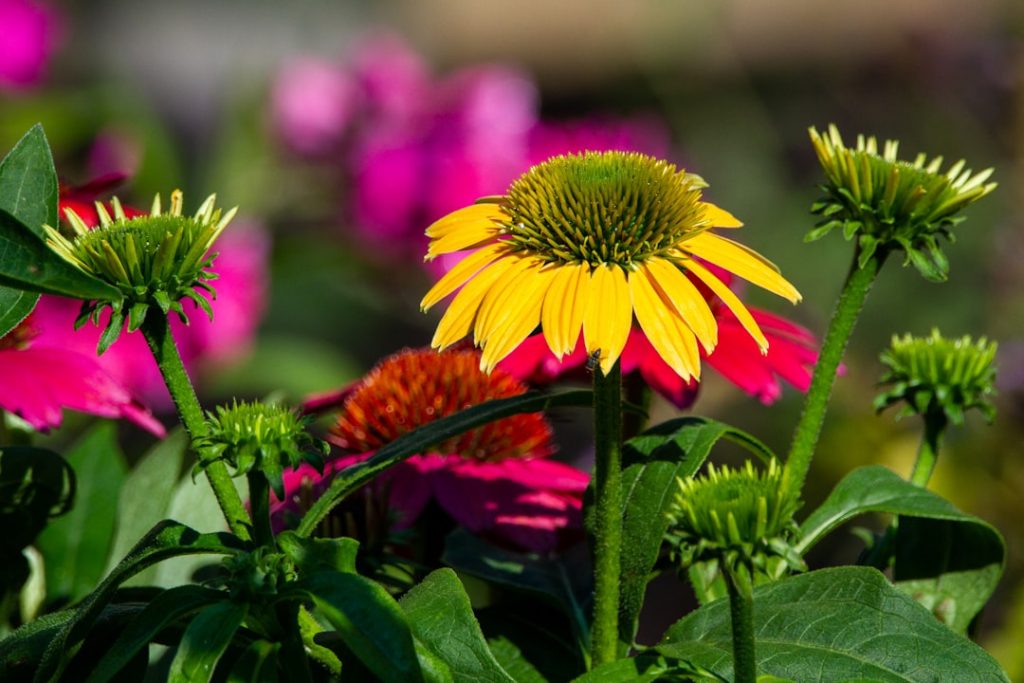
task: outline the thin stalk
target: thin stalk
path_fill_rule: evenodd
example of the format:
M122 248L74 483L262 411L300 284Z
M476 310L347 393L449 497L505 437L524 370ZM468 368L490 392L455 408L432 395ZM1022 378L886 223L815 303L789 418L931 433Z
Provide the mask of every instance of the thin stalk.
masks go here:
M920 487L926 487L935 466L945 429L948 424L948 419L943 411L930 411L923 416L924 422L924 431L917 458L910 479L912 483Z
M260 545L272 546L274 542L270 519L269 484L266 477L262 471L254 470L247 473L251 511L253 535L255 542Z
M733 649L734 683L756 683L755 640L753 626L753 601L750 582L741 582L732 571L725 571L725 575L729 599Z
M855 253L852 264L823 342L810 387L805 398L804 407L795 431L787 462L787 476L797 491L801 489L817 445L835 378L848 342L872 285L886 256L886 252L878 251L861 268L858 264L859 254Z
M593 667L616 660L618 655L619 588L621 565L621 468L622 432L621 371L617 361L607 376L598 368L594 370L594 388L595 460L593 481L595 510L594 549L594 616L591 634L591 658Z
M192 442L207 433L207 423L192 384L183 365L179 352L170 331L167 318L152 310L146 317L141 329L160 370L183 425ZM251 540L249 525L250 521L225 464L219 460L209 464L204 470L231 531L242 540Z

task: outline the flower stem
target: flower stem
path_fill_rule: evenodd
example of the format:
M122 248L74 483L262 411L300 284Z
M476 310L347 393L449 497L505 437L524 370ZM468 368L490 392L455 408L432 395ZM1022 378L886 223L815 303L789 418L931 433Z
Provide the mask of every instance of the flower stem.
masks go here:
M617 362L607 376L598 367L594 373L595 468L593 477L595 514L594 546L594 616L591 637L591 655L593 667L616 660L618 655L619 588L621 564L621 468L622 434L621 377L619 363Z
M274 542L270 518L269 489L269 483L263 472L254 470L247 474L254 541L259 545L272 546Z
M941 411L928 411L923 417L924 421L924 431L917 458L910 479L912 483L920 487L926 487L936 463L944 432L948 422L945 413Z
M862 266L858 265L859 254L855 253L850 270L832 316L805 400L804 407L795 431L787 462L787 475L793 490L801 490L817 445L835 378L846 347L870 289L886 257L886 252L878 251Z
M724 572L728 589L733 647L734 683L756 683L755 641L753 627L753 601L751 587L749 581L742 581L731 571Z
M151 312L146 318L141 329L160 370L187 433L192 443L207 432L207 424L192 384L186 372L176 345L170 331L166 316ZM232 482L226 466L221 460L209 464L204 470L231 531L242 540L251 540L248 515Z

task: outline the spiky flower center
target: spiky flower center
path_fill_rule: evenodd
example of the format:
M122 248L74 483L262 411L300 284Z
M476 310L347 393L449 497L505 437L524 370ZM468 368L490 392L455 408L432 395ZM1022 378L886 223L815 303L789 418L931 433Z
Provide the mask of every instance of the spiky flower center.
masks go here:
M346 450L359 453L377 450L407 432L438 419L489 400L519 395L526 391L526 386L499 368L488 375L480 370L480 354L477 350L457 349L439 353L432 350L405 350L386 359L375 367L346 401L338 421L332 430L332 440ZM547 454L551 449L551 430L542 415L537 413L504 418L435 445L429 451L447 455L454 454L483 461L494 461Z
M688 236L710 226L701 209L701 190L707 185L700 177L679 170L671 163L641 154L612 151L565 155L552 158L533 167L512 184L501 203L510 219L503 227L511 243L521 250L544 260L562 263L616 264L626 267L664 253Z
M969 336L953 339L945 339L936 328L929 337L914 337L908 334L902 337L893 337L891 347L882 353L881 359L887 370L881 381L890 388L876 399L876 408L880 410L900 401L905 403L904 413L924 414L930 411L943 411L956 423L962 421L963 410L978 407L990 421L995 410L989 399L994 393L996 344L984 338L974 340Z
M742 469L718 468L709 464L706 474L700 477L677 479L678 489L670 515L674 533L690 544L702 543L707 547L722 550L735 549L749 555L775 537L779 537L792 527L794 514L799 506L799 499L786 484L784 469L773 459L765 470L757 471L749 460Z
M206 435L197 439L206 459L217 458L225 460L240 474L245 473L257 466L279 477L282 467L297 467L310 454L314 455L313 460L319 464L319 458L315 456L317 450L327 450L320 447L321 442L308 434L306 421L289 408L280 405L234 401L230 406L220 406L208 414L208 430Z

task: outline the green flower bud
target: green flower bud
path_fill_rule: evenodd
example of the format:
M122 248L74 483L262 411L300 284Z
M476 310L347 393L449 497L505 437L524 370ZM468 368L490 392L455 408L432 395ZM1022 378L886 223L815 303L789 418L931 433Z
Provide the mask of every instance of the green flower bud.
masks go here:
M857 237L861 268L878 250L902 250L906 255L905 263L912 263L923 276L932 281L945 281L948 271L948 261L937 241L940 236L953 241L952 227L964 219L958 212L991 192L998 184L986 182L993 168L973 175L962 160L954 164L944 173L940 172L942 156L929 160L921 153L911 162L897 159L898 141L886 141L879 155L879 145L874 137L858 136L856 148L846 147L837 128L831 124L825 136L812 127L808 132L827 179L822 188L827 194L812 206L812 212L821 216L820 222L805 237L806 242L817 240L834 229L841 228L847 240Z
M298 572L293 561L284 553L276 552L267 547L261 547L252 552L228 556L223 563L228 575L225 583L233 600L248 603L272 603L286 585L298 580Z
M200 469L215 461L222 460L234 469L236 477L257 470L263 472L279 500L284 498L282 475L284 468L295 468L305 461L322 471L323 465L322 456L327 454L329 447L327 443L310 435L306 429L308 423L293 411L282 406L257 403L236 402L229 406L218 406L214 412L208 412L208 433L195 441L203 459L196 467Z
M51 248L65 259L86 273L116 287L124 296L117 301L86 301L76 324L77 329L91 317L97 323L102 309L109 307L112 311L110 321L100 340L98 352L102 353L117 339L127 318L129 332L138 329L144 321L150 306L156 305L164 315L174 311L183 322L188 322L180 301L188 297L212 319L213 313L208 301L197 289L215 296L215 291L206 283L217 276L209 270L216 255L208 253L214 242L236 213L236 208L221 216L221 209L214 209L215 195L208 197L193 216L182 216L183 195L179 189L172 193L170 210L163 213L159 194L155 197L150 214L128 218L117 198L112 199L113 218L101 203L95 204L102 225L92 229L70 208L64 212L74 234L71 240L52 226L44 226Z
M953 424L962 425L966 409L978 408L990 423L994 417L995 409L990 400L994 393L996 343L983 338L976 341L967 336L954 340L944 339L936 329L929 337L921 338L911 336L893 337L891 347L883 352L880 357L887 370L880 381L889 388L875 399L874 406L878 412L898 402L903 404L898 417L916 414L922 415L943 413Z
M683 568L702 561L717 560L733 571L744 569L767 573L778 560L795 570L803 569L803 563L792 547L791 542L797 527L793 517L800 504L797 492L790 489L784 470L774 458L764 470L757 471L750 460L741 469L708 465L706 474L698 477L677 479L678 490L668 513L670 525L666 538L673 547L673 554Z

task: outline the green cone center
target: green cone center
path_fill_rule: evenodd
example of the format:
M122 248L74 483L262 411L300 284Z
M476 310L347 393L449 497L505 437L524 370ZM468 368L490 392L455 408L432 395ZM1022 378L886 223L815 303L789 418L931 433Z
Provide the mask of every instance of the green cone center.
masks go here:
M638 153L618 152L587 152L582 154L555 157L533 167L511 185L502 204L510 218L504 227L510 241L523 251L547 261L564 263L617 264L626 268L667 251L688 236L708 227L700 201L704 180L678 169L673 164Z

